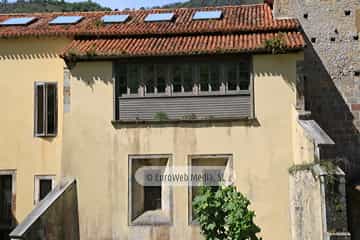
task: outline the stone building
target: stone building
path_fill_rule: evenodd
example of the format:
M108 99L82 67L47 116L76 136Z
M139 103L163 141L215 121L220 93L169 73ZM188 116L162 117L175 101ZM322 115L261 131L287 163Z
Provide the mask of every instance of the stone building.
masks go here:
M360 127L360 44L359 40L360 22L360 2L355 0L347 0L343 1L331 0L278 0L274 2L273 10L276 18L296 17L300 22L306 39L307 45L304 51L303 78L305 101L305 110L310 111L312 116L329 134L336 143L335 148L326 149L325 154L330 158L337 158L337 162L346 173L348 184L348 191L349 213L353 239L360 239L360 235L357 231L359 224L359 198L356 186L360 179L360 137L359 133Z

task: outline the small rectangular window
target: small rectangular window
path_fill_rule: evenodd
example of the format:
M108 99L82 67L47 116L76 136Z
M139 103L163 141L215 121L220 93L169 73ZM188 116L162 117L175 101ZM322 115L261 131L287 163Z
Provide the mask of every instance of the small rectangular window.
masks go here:
M58 106L57 101L57 83L52 83L36 82L35 85L35 136L56 136L57 132L57 117L58 109L57 111Z
M45 198L53 189L55 185L55 176L35 176L35 194L34 203L36 204Z

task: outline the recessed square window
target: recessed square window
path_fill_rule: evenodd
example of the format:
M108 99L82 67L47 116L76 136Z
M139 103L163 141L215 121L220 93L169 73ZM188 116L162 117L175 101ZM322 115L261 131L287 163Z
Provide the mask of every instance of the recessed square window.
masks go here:
M48 23L51 25L63 25L76 24L80 22L84 17L80 16L59 16L53 19L53 20Z
M189 209L189 224L195 224L197 223L195 214L192 203L198 194L202 185L210 186L213 190L217 190L221 184L229 185L233 184L233 164L232 155L193 155L189 157L189 167L191 179L196 179L195 181L191 181L188 188L189 194L188 211Z
M345 10L344 12L345 16L350 16L351 14L351 10Z
M218 10L219 11L198 11L194 14L193 19L194 20L209 20L213 19L217 20L221 19L223 15L222 11Z
M312 37L311 40L312 43L316 43L316 38L314 37Z
M15 207L14 203L15 189L15 172L13 171L5 171L1 170L0 173L0 225L3 227L8 228L12 227L15 223L16 221L14 217L15 215L14 211Z
M135 156L129 156L129 172L132 176L129 180L129 224L134 225L167 225L172 223L172 189L170 185L164 183L161 177L167 174L171 167L171 155L137 155Z
M145 18L145 22L162 22L171 21L173 20L175 16L174 13L152 13L154 14L150 14Z

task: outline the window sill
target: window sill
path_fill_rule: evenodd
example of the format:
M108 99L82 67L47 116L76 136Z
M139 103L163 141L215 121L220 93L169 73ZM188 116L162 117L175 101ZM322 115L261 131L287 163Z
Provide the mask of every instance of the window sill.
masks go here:
M228 93L220 92L208 92L210 93L205 92L201 92L197 94L181 93L176 93L171 95L161 94L157 95L155 94L142 96L136 95L126 95L119 97L120 101L122 99L130 99L149 98L171 98L190 97L217 97L222 96L220 97L235 96L250 96L250 91L237 91L235 92L226 92Z
M172 223L171 218L167 215L169 214L164 213L164 211L160 210L155 210L153 211L147 211L135 219L130 223L130 226L134 226L161 225L172 225Z
M203 119L180 119L158 120L115 120L111 121L113 125L125 125L129 124L140 125L153 125L172 124L182 124L203 123L221 123L238 122L242 122L246 124L252 125L256 125L258 119L254 118L245 117L243 118L225 118Z

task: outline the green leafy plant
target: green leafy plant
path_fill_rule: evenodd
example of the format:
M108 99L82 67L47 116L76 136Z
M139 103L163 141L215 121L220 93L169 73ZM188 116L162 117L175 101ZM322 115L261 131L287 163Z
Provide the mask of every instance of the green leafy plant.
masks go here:
M154 114L154 119L157 121L165 121L169 120L169 118L167 114L163 112L158 112Z
M284 37L284 33L279 33L279 34L272 38L265 41L265 49L269 50L270 51L274 54L283 53L285 50L285 46L286 48Z
M200 193L195 199L193 203L196 219L200 225L202 233L205 237L206 240L261 240L255 235L261 231L260 229L254 222L255 213L248 209L250 202L246 197L239 192L237 192L234 186L223 186L215 189L211 187L203 187L200 189Z

